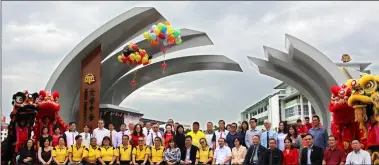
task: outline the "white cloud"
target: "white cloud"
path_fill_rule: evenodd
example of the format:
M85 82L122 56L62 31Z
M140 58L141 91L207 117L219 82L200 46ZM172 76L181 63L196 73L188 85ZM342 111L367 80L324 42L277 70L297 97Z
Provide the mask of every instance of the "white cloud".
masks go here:
M10 40L9 42L5 44L6 48L11 49L16 49L22 47L26 49L42 52L44 54L55 53L69 46L73 46L78 39L78 35L73 32L66 31L57 27L54 23L38 24L26 24L10 23L5 26L4 36Z

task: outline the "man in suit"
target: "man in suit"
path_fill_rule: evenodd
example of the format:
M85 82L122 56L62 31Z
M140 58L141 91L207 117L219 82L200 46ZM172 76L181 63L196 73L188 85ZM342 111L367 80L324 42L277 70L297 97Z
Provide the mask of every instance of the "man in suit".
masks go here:
M269 147L268 149L262 158L262 162L265 164L270 165L281 165L283 164L283 160L282 151L277 148L276 139L274 138L270 138L269 141Z
M311 165L309 164L316 165L320 165L322 164L323 156L323 149L320 147L315 146L313 143L313 135L309 134L307 134L304 138L308 147L303 149L302 151L301 160L301 165Z
M262 158L267 150L265 147L260 144L260 137L259 135L255 135L252 137L252 141L253 145L250 145L250 146L245 157L245 159L243 163L243 165L257 165L264 164L264 162L262 162Z
M196 154L198 150L198 148L194 145L192 145L192 137L190 136L186 136L185 139L185 147L181 152L181 159L180 164L195 164L196 160Z

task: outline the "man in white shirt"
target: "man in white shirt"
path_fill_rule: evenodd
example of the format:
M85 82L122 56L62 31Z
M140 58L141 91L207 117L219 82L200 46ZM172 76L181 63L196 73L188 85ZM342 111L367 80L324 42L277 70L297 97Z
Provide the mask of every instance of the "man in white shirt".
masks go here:
M110 134L109 136L111 140L111 143L115 148L118 147L117 144L117 138L118 134L114 129L114 125L111 123L109 123L108 126Z
M162 135L159 131L159 125L157 124L153 124L152 128L152 132L148 135L150 136L146 136L146 145L149 146L154 146L154 141L155 137L160 137L164 143L164 138L163 140Z
M130 133L126 130L126 124L124 123L122 123L120 127L120 130L117 134L116 142L117 146L118 147L122 145L122 138L125 134L126 135L130 136ZM131 139L130 137L128 138Z
M353 150L353 151L348 154L346 160L346 165L370 165L372 164L370 154L366 151L361 149L361 145L359 140L353 140L351 145Z
M230 161L232 157L231 150L229 147L225 146L225 138L219 138L218 141L219 146L215 151L214 153L213 164L230 164Z
M97 140L97 145L100 146L102 145L103 138L106 136L110 137L110 133L108 129L104 128L104 120L100 119L98 122L98 128L94 129L93 134L93 138L94 136Z
M147 122L143 130L143 134L145 135L145 137L151 136L150 135L153 131L151 127L151 123L149 122ZM146 139L146 145L149 145L148 141Z
M129 136L134 129L134 125L135 126L133 122L134 121L130 121L128 124L128 130L127 131ZM131 139L131 138L130 137L130 139Z
M90 140L92 137L91 133L89 133L90 127L89 129L89 125L85 125L83 130L85 131L79 134L80 135L81 135L83 139L82 142L83 145L87 147L89 147L90 143Z
M218 123L219 126L219 130L215 131L215 132L212 138L213 146L214 149L219 147L218 139L222 138L226 138L226 137L228 133L227 129L226 131L225 128L225 122L224 120L220 120Z
M206 140L209 147L213 149L213 144L212 139L214 135L215 131L213 129L213 124L212 122L208 122L207 125L207 130L204 132L206 136Z
M68 147L69 147L74 144L75 144L75 137L79 134L76 130L76 123L74 122L70 122L69 125L69 130L64 133L63 136L66 141L67 148Z

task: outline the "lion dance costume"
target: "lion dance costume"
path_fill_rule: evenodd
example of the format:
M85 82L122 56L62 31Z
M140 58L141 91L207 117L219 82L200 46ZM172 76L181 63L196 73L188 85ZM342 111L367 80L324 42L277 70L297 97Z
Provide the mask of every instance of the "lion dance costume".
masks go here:
M39 141L35 138L40 136L41 130L43 126L47 126L51 130L52 130L54 123L61 128L61 134L67 129L67 124L64 123L58 113L60 109L59 104L59 93L55 92L52 95L50 91L45 92L43 90L38 93L29 94L28 91L22 92L18 92L12 96L12 100L13 110L10 115L11 120L8 129L8 135L6 139L2 142L1 155L1 164L9 164L7 163L15 164L15 158L18 153L20 148L23 147L28 139L31 139L31 133L34 133L33 139L35 143ZM47 118L54 122L44 123L40 123L42 118L47 120Z
M347 83L340 86L335 86L331 87L332 95L331 101L328 109L333 113L333 119L331 126L332 134L336 136L339 141L338 145L344 148L346 153L350 151L349 143L355 138L360 139L363 149L368 150L371 154L373 164L379 164L379 76L377 76L366 74L362 74L360 79L354 80L348 80Z

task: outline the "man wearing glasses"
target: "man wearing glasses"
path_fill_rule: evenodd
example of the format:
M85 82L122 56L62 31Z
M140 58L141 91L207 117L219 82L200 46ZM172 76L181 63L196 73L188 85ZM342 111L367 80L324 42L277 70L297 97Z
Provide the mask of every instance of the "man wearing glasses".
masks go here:
M265 148L269 148L269 139L274 138L272 139L277 139L277 134L276 132L271 130L271 122L267 120L264 121L264 126L266 129L263 133L262 131L261 142L262 146L267 147Z
M146 136L146 145L152 147L150 146L154 146L154 139L157 137L159 137L163 140L161 141L165 141L162 139L162 135L159 131L159 125L155 123L154 123L152 127L152 132L148 133L150 134Z
M81 164L82 160L83 152L85 148L85 147L82 143L83 138L82 137L81 135L77 135L75 138L75 144L71 145L69 149L68 148L69 158L70 165L77 165Z
M146 146L145 147L144 139L143 137L139 137L138 140L138 146L134 148L133 147L132 154L132 160L133 164L143 165L147 163L149 155L150 155L150 148Z
M319 147L314 145L313 139L313 135L309 134L307 134L304 138L308 147L303 149L302 152L301 158L301 162L300 164L304 165L308 164L308 165L312 164L313 165L320 165L322 164L323 156L323 148Z

